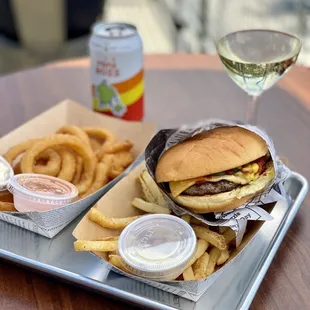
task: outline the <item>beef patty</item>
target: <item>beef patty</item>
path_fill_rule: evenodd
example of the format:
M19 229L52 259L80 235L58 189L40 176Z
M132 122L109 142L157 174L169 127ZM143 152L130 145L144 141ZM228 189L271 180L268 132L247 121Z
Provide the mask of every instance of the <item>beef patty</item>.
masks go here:
M226 180L221 180L217 182L206 182L201 184L197 184L193 185L184 191L182 194L193 196L202 196L207 195L216 194L233 190L239 186L240 185Z

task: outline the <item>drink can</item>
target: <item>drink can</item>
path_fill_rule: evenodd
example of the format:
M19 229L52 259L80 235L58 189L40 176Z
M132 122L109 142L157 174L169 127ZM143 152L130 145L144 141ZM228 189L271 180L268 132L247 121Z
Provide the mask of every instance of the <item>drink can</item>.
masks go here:
M89 42L91 65L91 89L93 104L93 109L98 112L121 118L128 120L135 120L139 121L143 118L144 104L144 85L143 54L142 41L135 26L125 23L107 23L99 22L94 25L92 29L92 35Z

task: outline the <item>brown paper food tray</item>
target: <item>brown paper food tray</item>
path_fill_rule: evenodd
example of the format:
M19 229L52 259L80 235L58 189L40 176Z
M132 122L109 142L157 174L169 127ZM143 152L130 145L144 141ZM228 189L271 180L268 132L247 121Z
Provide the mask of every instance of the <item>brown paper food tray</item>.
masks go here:
M98 201L95 207L102 211L106 216L113 217L128 217L143 214L143 212L135 208L130 204L134 197L141 197L142 193L137 178L144 167L144 162L133 170L116 185L103 197ZM184 297L191 300L197 301L212 283L225 271L225 267L232 263L241 254L243 249L249 244L264 222L262 221L250 221L249 228L240 246L232 252L229 261L206 279L201 281L180 281L158 282L148 280L127 274L125 275L166 291L171 291L172 286L174 289L174 294ZM121 231L107 229L103 228L89 220L87 213L78 224L73 232L73 236L77 239L84 240L93 240L109 236L119 235ZM96 251L96 255L106 260L108 254ZM125 273L109 264L111 269L124 275ZM271 212L274 204L268 206L267 210Z
M127 139L132 141L134 145L131 151L135 160L143 153L147 144L154 134L156 129L155 125L150 123L132 122L125 121L111 117L96 113L69 99L63 101L6 135L0 139L0 154L4 154L10 147L28 139L44 137L53 133L63 125L72 125L94 127L103 127L108 129L120 139ZM51 238L61 230L84 210L100 198L106 192L102 189L82 200L84 203L77 202L71 205L77 204L77 210L76 215L73 207L71 210L70 218L66 219L66 223L63 223L56 228L57 222L54 229L46 229L46 232L42 231L42 225L36 225L36 223L28 218L22 217L22 213L12 213L0 212L0 219Z
M122 120L94 112L79 104L69 99L63 101L7 134L0 139L0 154L5 153L9 147L10 147L28 139L44 137L53 133L63 125L72 125L83 126L104 127L110 130L120 139L128 139L134 142L134 146L132 149L132 153L135 158L142 154L149 141L156 131L156 126L150 123L132 122Z

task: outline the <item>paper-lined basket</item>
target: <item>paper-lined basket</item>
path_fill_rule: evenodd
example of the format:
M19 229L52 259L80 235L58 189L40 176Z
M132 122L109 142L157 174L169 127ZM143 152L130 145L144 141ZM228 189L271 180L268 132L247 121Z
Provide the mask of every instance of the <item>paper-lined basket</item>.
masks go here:
M126 273L116 268L107 261L107 253L99 252L95 252L96 255L106 261L107 266L112 270L118 273L145 283L160 289L191 300L197 301L202 295L230 265L234 264L235 261L256 234L261 226L265 222L259 221L253 221L250 226L240 246L236 249L232 251L229 261L224 265L220 269L204 280L198 281L172 281L158 282L135 276ZM102 211L106 216L115 218L135 216L143 214L143 212L133 207L131 201L136 197L142 197L141 188L137 181L137 177L146 166L142 163L134 169L100 199L95 207ZM103 228L89 220L87 213L73 231L73 237L82 240L94 240L105 237L119 235L120 231ZM274 204L265 207L269 213L273 208Z
M131 151L135 160L142 154L149 141L155 133L156 126L150 123L132 122L125 121L96 113L71 100L65 100L16 129L0 139L0 154L4 154L10 147L28 139L44 137L51 134L64 125L90 126L95 127L103 127L108 129L120 139L127 139L133 142L134 145ZM130 166L123 174L96 192L84 199L73 203L64 207L45 212L29 212L25 213L11 212L0 212L0 219L12 224L34 232L49 238L53 237L65 227L82 212L95 203L101 197L131 169Z

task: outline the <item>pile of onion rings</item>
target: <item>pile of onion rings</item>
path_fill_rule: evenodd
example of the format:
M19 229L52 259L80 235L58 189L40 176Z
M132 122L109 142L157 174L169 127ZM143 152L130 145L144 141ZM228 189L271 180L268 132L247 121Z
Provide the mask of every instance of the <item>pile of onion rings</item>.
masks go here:
M126 140L122 141L117 139L114 134L105 128L97 127L80 127L72 125L66 125L57 130L55 134L43 138L27 140L16 145L10 148L3 156L10 164L14 170L14 174L27 173L34 173L50 175L70 182L77 187L79 194L79 199L85 198L100 189L123 172L133 161L133 157L130 151L133 146L133 142ZM0 193L0 211L11 211L16 212L14 207L12 195L8 191Z

